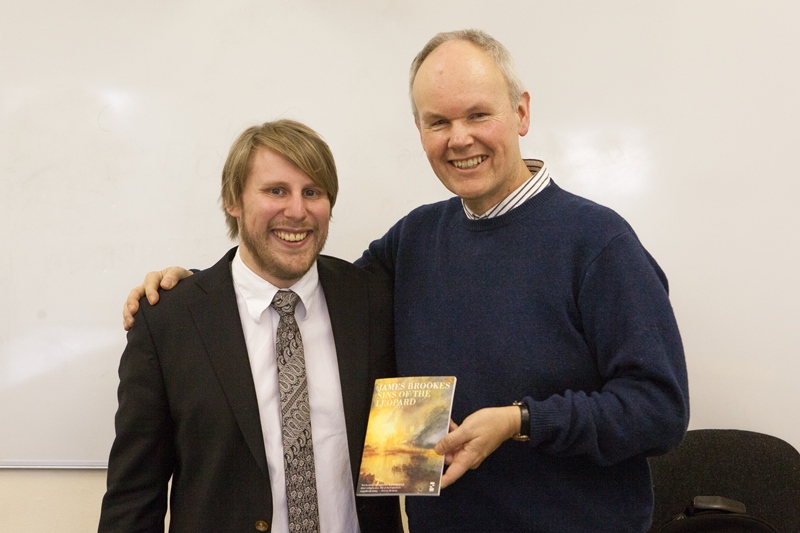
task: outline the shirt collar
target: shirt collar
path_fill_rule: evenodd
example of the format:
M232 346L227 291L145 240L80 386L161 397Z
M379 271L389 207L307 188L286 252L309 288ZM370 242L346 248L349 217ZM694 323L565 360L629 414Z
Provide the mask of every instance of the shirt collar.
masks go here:
M550 183L550 175L543 161L534 159L523 159L532 175L532 176L516 189L499 202L489 209L482 215L478 215L468 208L462 198L462 206L467 217L472 220L477 220L493 218L509 212L540 192Z
M264 311L269 308L275 295L280 289L262 278L248 267L241 258L239 248L236 253L231 263L231 270L234 283L244 299L250 316L256 323L260 323ZM313 309L316 302L316 296L319 279L316 260L307 273L293 285L289 289L299 295L300 301L296 307L295 316L303 321Z

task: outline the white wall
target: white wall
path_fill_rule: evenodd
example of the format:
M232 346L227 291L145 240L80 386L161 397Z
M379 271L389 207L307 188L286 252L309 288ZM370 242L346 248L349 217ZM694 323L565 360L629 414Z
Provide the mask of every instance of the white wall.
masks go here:
M336 154L342 188L327 252L351 259L412 207L448 196L429 170L412 124L406 94L406 72L412 56L437 31L468 27L483 28L507 44L532 95L534 123L523 143L525 155L545 158L560 186L611 206L627 218L670 277L672 299L684 338L690 373L693 427L735 427L775 434L800 448L800 395L794 381L800 370L797 319L800 210L794 206L800 190L794 153L800 141L799 4L790 0L556 1L519 0L363 1L292 0L207 2L5 0L0 7L0 306L0 462L92 464L105 461L112 436L117 362L125 341L118 311L127 292L149 270L172 264L210 266L229 246L217 203L219 170L231 141L246 125L283 116L305 121L325 136ZM59 484L61 475L39 471L13 474L47 486ZM22 508L23 494L10 490L11 512ZM83 507L97 508L94 494Z

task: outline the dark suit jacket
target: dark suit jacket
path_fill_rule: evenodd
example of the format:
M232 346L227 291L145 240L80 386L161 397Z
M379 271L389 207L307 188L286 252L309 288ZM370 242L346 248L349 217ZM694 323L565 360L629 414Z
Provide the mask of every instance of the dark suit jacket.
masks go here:
M103 500L99 532L163 531L169 481L172 477L170 499L170 532L240 532L271 530L272 500L257 401L230 270L235 247L212 268L195 274L170 291L161 292L159 305L151 307L143 297L119 367L118 411L115 418L116 436L110 455L107 492ZM357 479L374 380L395 374L391 287L389 283L342 260L321 255L317 265L330 316L337 353L354 486ZM374 531L397 531L400 523L397 498L358 498L356 503L362 533Z

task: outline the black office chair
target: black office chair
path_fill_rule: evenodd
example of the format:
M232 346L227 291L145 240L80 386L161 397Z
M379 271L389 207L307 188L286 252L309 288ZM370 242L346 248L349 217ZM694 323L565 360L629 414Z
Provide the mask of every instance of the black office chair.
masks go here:
M681 445L666 455L650 458L655 498L655 507L653 517L653 531L683 512L695 496L720 496L744 503L748 514L764 520L783 533L800 533L800 453L788 443L774 436L749 431L726 429L702 429L688 431Z

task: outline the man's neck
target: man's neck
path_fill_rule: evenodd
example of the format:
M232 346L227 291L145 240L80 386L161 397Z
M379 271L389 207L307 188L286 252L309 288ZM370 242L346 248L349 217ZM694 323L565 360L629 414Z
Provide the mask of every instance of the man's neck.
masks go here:
M549 173L541 160L526 159L520 161L525 170L521 175L525 178L498 202L479 213L472 208L467 201L461 200L467 218L474 220L489 218L501 215L524 203L527 199L537 194L550 183Z

